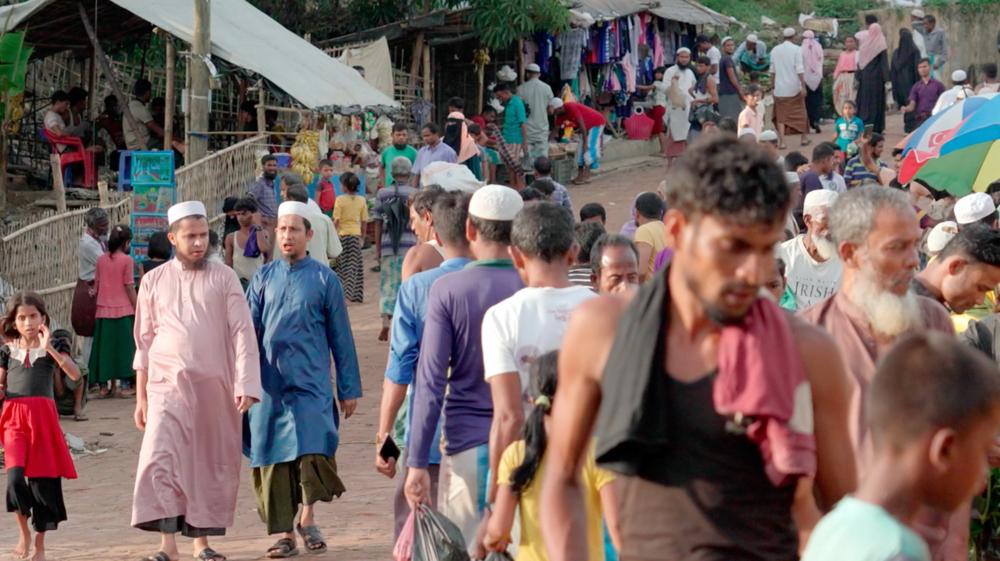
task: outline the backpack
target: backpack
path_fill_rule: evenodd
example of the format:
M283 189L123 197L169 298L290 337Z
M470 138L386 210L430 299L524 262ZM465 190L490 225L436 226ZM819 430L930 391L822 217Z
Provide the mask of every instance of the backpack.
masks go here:
M383 218L383 230L389 234L392 244L393 252L397 255L402 235L408 225L409 219L409 215L408 198L399 194L398 184L393 184L393 195L382 202L380 208L380 213Z

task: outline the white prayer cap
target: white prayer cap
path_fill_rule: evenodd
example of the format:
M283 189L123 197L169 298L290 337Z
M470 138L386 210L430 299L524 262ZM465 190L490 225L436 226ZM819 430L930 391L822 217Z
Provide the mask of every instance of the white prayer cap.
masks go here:
M779 139L777 133L773 130L768 129L762 132L759 137L759 142L777 142Z
M936 225L929 234L926 241L928 253L937 253L943 250L946 245L958 234L958 225L953 221L944 221Z
M985 193L977 192L965 196L958 200L954 207L954 213L958 224L961 225L971 224L989 216L997 211L991 196Z
M513 189L505 186L493 184L485 186L477 190L472 196L469 207L469 214L482 219L498 221L512 221L523 207L524 203L519 193Z
M805 30L802 35L804 38L808 38L811 39L815 38L815 33L811 30Z
M963 70L959 69L952 72L951 78L953 82L963 82L967 80L967 73Z
M738 132L738 138L742 138L745 136L753 136L755 140L757 136L754 129L750 127L745 127Z
M746 37L746 41L751 43L755 43L758 41L758 37L756 34L752 33Z
M800 182L800 177L796 172L792 171L786 171L785 174L786 182L790 185L798 185Z
M207 212L203 203L199 201L185 201L174 205L169 208L167 213L168 219L168 224L171 225L182 219L193 216L198 216L207 217Z
M688 54L692 54L689 48L686 47L682 47L676 51L676 55L684 54L684 53Z
M539 65L538 65L534 63L529 63L531 64L526 65L525 70L527 72L537 73L541 73L541 69L540 69Z
M818 189L809 192L804 199L803 210L808 211L812 209L832 206L838 197L838 192L826 189Z
M914 18L918 19L922 19L925 17L925 13L920 9L914 9L911 13L911 17Z
M788 38L795 37L796 33L794 28L788 27L783 30L783 37Z
M280 204L279 206L277 215L279 218L283 216L292 215L299 216L305 219L309 219L312 214L307 204L296 201L287 201Z
M562 99L558 97L553 97L548 104L553 110L557 110L563 107L564 103Z

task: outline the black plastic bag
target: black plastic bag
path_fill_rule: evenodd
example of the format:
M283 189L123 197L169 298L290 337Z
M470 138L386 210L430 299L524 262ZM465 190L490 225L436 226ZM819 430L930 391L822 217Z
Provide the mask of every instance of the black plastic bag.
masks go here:
M471 561L460 529L446 517L423 504L417 513L411 561Z

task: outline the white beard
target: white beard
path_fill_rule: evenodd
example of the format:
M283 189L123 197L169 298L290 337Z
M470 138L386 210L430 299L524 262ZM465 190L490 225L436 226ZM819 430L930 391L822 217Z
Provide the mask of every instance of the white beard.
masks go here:
M817 235L811 237L817 253L823 261L827 261L836 255L837 246L831 239Z
M909 291L905 295L900 296L882 289L869 273L862 271L855 279L848 294L850 299L864 314L871 328L876 334L888 337L896 337L920 325L922 316L922 312L915 294Z

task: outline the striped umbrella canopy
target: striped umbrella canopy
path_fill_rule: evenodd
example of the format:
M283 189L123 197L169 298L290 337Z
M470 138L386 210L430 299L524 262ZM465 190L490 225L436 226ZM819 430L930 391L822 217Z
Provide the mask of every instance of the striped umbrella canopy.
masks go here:
M938 156L945 143L952 139L965 122L972 117L980 108L985 107L996 94L980 95L962 100L932 116L913 132L903 150L905 155L900 166L899 181L905 184L912 180L921 167L930 160Z
M972 192L984 192L991 183L1000 179L1000 140L975 144L940 156L926 163L916 174L915 178L938 190L944 190L957 197L963 196Z
M995 96L969 116L950 139L940 148L941 156L973 145L1000 139L1000 96Z

